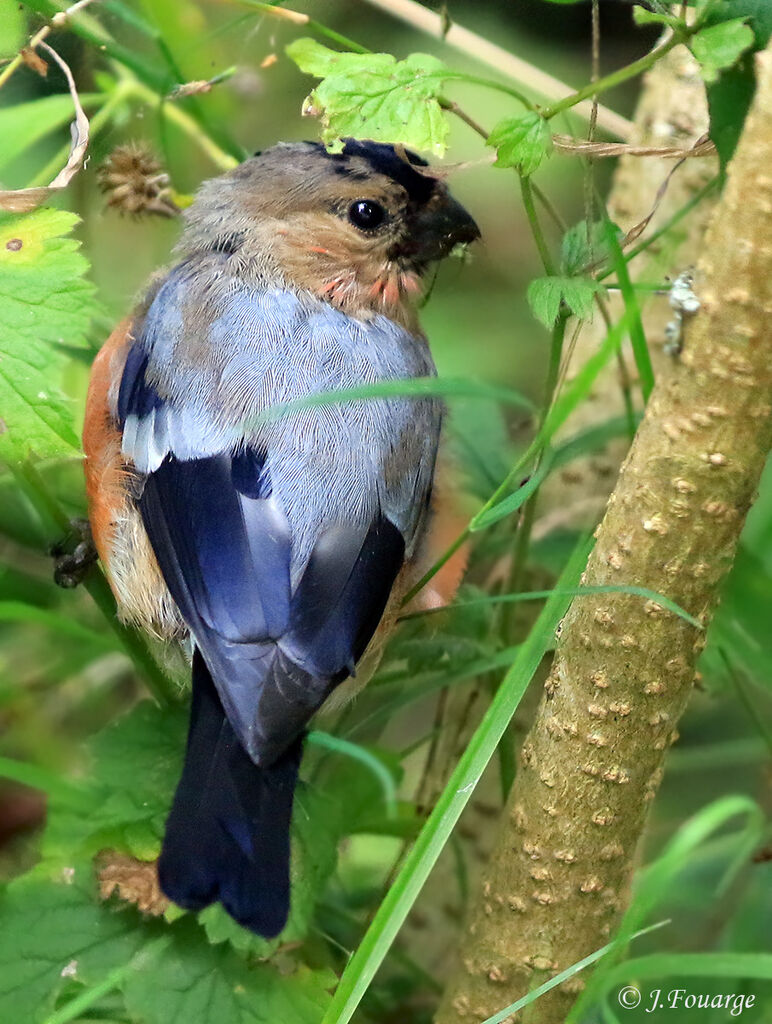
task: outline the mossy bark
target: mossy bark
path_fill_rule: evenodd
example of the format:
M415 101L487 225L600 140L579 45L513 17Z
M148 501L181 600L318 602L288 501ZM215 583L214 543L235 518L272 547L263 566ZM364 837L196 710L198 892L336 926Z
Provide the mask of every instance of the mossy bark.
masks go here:
M653 602L617 593L577 599L563 622L556 658L534 723L522 750L522 763L461 949L463 966L444 996L437 1024L477 1023L606 942L626 901L636 849L690 690L705 634ZM759 58L757 94L698 265L695 288L703 307L687 329L683 354L660 376L604 517L583 579L588 585L637 584L669 596L706 625L718 598L718 588L732 562L745 516L750 507L772 439L772 48ZM579 976L529 1006L527 1020L533 1024L562 1024L581 981Z

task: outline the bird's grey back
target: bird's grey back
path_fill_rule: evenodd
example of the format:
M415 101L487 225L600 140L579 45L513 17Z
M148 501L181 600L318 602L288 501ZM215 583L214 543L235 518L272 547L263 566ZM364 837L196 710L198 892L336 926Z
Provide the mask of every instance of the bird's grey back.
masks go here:
M403 532L408 557L412 553L429 495L441 421L441 404L434 398L361 399L308 407L274 417L265 415L272 407L320 393L384 381L434 375L436 371L425 341L381 315L358 321L308 293L284 287L255 286L227 273L227 255L216 253L184 262L172 271L155 294L139 337L149 356L146 378L163 400L151 414L126 421L123 451L132 457L141 472L152 472L169 452L185 460L253 446L265 452L272 490L287 515L293 535L292 577L299 577L321 532L329 525L360 527L370 522L379 509Z

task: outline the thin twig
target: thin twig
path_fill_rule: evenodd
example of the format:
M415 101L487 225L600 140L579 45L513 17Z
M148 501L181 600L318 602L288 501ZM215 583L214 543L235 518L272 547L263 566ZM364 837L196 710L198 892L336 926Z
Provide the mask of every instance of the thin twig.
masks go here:
M71 126L71 144L66 164L56 175L48 186L34 187L0 191L0 210L16 213L24 213L35 209L54 192L64 189L83 166L89 141L89 122L82 107L72 73L66 62L45 41L39 40L36 45L46 50L50 57L58 64L66 79L75 111L75 119Z
M0 89L24 61L24 51L36 49L47 37L54 27L59 28L63 27L69 17L94 2L94 0L79 0L65 10L54 15L50 23L45 25L31 38L27 44L9 63L0 74Z
M599 143L575 139L564 134L554 134L551 139L555 150L563 154L598 157L617 157L626 155L642 157L651 156L665 158L686 158L714 156L716 152L715 146L709 138L701 139L695 146L685 149L678 147L637 146L623 143Z
M572 97L575 93L569 86L495 44L454 22L446 33L441 15L434 13L413 0L364 0L369 4L442 41L523 85L537 94L555 103ZM631 136L632 126L630 120L599 104L597 115L598 126L614 137L625 140ZM573 107L575 112L589 122L592 113L592 103L580 103Z

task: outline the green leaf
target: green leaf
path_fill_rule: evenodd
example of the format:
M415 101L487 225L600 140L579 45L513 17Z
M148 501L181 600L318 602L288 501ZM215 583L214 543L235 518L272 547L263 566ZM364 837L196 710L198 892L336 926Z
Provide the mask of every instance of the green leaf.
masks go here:
M43 860L56 865L68 864L74 856L90 856L107 846L149 862L158 855L173 792L181 772L189 709L180 704L164 708L145 700L94 737L88 747L92 763L89 785L90 798L86 803L52 797L42 847ZM292 893L290 918L280 938L269 943L240 928L218 905L202 912L200 918L212 943L229 942L240 950L266 956L280 944L302 940L307 934L319 895L336 866L338 841L354 827L353 794L364 787L368 807L382 806L381 783L366 767L345 762L345 775L348 791L334 799L327 790L300 784L296 798L292 829Z
M534 280L528 285L527 298L532 312L545 327L551 328L557 318L563 303L580 319L586 319L591 313L595 294L603 287L592 278L582 277L542 277Z
M515 167L525 176L532 175L552 149L552 141L548 122L536 112L529 111L521 115L504 119L495 126L486 143L497 150L496 166L508 168Z
M0 459L7 461L23 460L32 450L42 457L69 454L78 449L71 408L57 385L66 357L61 345L83 345L93 307L93 286L82 277L88 266L75 240L63 237L79 219L68 211L41 209L21 216L0 213Z
M180 921L173 928L173 940L144 962L142 970L129 973L123 986L126 1005L131 1018L146 1024L274 1024L285 1022L296 1024L317 1024L330 1000L328 990L334 982L334 975L328 970L314 971L301 965L286 974L267 964L249 964L227 946L211 947L200 929L190 921Z
M702 75L706 82L715 82L721 70L732 67L739 59L744 52L754 45L755 36L745 17L739 17L701 30L692 39L689 45L692 52L700 64Z
M401 144L443 156L447 147L448 126L438 101L443 82L458 75L432 55L414 53L401 62L388 53L360 54L334 51L309 38L300 38L290 44L285 51L301 70L323 80L304 102L304 113L320 117L323 141L334 150L340 151L342 137L351 136Z
M64 863L74 856L92 855L101 849L110 846L143 860L150 860L157 856L175 785L181 771L187 725L187 709L180 705L162 709L150 701L143 701L125 715L96 735L89 745L95 798L87 813L52 802L42 843L43 857L56 863Z
M45 877L39 869L11 883L0 901L0 1020L37 1024L48 1015L68 975L87 985L132 956L143 940L133 918L109 910L97 903L88 868L74 872L70 869L53 879Z
M733 155L743 128L745 119L755 93L755 78L752 59L747 57L736 66L722 73L716 82L707 84L707 93L710 118L709 136L717 148L722 171L725 171Z
M670 26L682 24L681 19L665 14L651 11L641 6L637 5L633 7L633 19L636 25L640 26L644 26L652 24L660 24Z
M745 118L755 92L755 70L751 52L746 54L736 65L720 73L716 81L708 84L707 90L710 115L710 136L718 151L722 169L725 170L733 154L744 124ZM753 31L755 43L753 50L757 51L764 48L772 35L772 5L766 0L719 0L711 5L705 22L709 26L719 25L737 17L747 19Z
M483 530L493 525L520 508L541 485L551 470L554 458L554 454L550 450L546 450L539 466L522 486L513 493L507 496L483 513L475 516L470 523L471 533Z
M590 265L603 261L609 256L609 248L605 230L604 221L596 221L588 225L587 221L581 221L566 231L561 243L561 273L565 276L577 276ZM621 229L614 225L618 240L622 238L624 234Z
M0 57L12 57L23 44L25 36L25 19L23 10L15 0L0 0Z

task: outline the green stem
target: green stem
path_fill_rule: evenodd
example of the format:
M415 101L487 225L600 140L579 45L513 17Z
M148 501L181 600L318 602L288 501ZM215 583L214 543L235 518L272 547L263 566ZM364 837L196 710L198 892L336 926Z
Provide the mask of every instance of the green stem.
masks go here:
M585 100L590 99L645 72L673 48L683 42L690 32L686 31L676 34L645 56L622 68L587 85L573 94L544 109L541 114L547 120Z
M538 486L524 506L521 522L517 532L507 590L511 593L520 591L523 582L528 556L539 491ZM556 321L552 331L549 362L545 386L544 396L538 429L542 431L557 390L568 316L561 312ZM508 635L511 617L509 610L504 611L504 634ZM540 455L534 466L534 473L538 468L541 459Z
M85 12L68 19L66 28L78 35L104 55L116 61L134 75L154 104L166 95L175 83L173 72L165 73L157 70L157 64L137 55L136 51L123 46L115 41L94 19ZM209 136L210 127L193 97L195 118L175 105L170 105L167 114L196 139L217 166L227 170L239 163L238 147L226 140L230 148L229 153ZM23 0L26 7L49 19L64 9L53 0ZM160 46L161 35L152 33L167 66L175 67L171 54ZM195 131L191 131L190 125L195 126ZM230 163L223 161L226 156ZM171 116L172 109L176 116Z
M165 94L170 84L168 77L156 70L155 65L141 58L132 50L117 43L85 12L67 20L67 29L78 35L100 52L118 61L152 86L159 94ZM62 12L64 8L53 0L23 0L25 6L50 20L53 16Z
M155 660L141 635L135 630L123 624L118 617L115 600L106 578L99 568L94 566L83 584L144 680L159 705L167 706L177 699L178 695L174 684L165 674ZM53 537L67 533L71 530L70 518L52 494L35 466L29 461L10 468Z
M350 38L305 15L295 12L298 16L295 23L320 35L351 51L361 54L373 52ZM237 0L242 5L275 17L280 17L276 12L283 9L283 4L279 2L263 2L263 0ZM287 21L295 20L288 17Z
M531 188L535 197L541 204L556 226L562 235L566 232L568 227L565 221L557 209L545 193L536 184L531 181Z
M637 427L635 409L632 396L632 384L628 368L621 347L616 354L617 362L620 378L620 384L628 427L628 433L631 443L635 435ZM612 321L606 303L600 294L596 294L595 298L597 306L605 323L608 332L612 329Z
M222 149L216 142L203 132L197 122L183 109L176 104L167 104L164 108L164 116L178 127L196 142L216 167L224 171L230 170L239 165L239 159ZM133 96L152 105L157 105L159 97L155 92L138 79L129 77L130 90Z
M544 236L535 206L533 188L529 177L520 174L520 185L523 204L533 237L539 253L545 272L549 276L554 276L556 271L554 263Z

